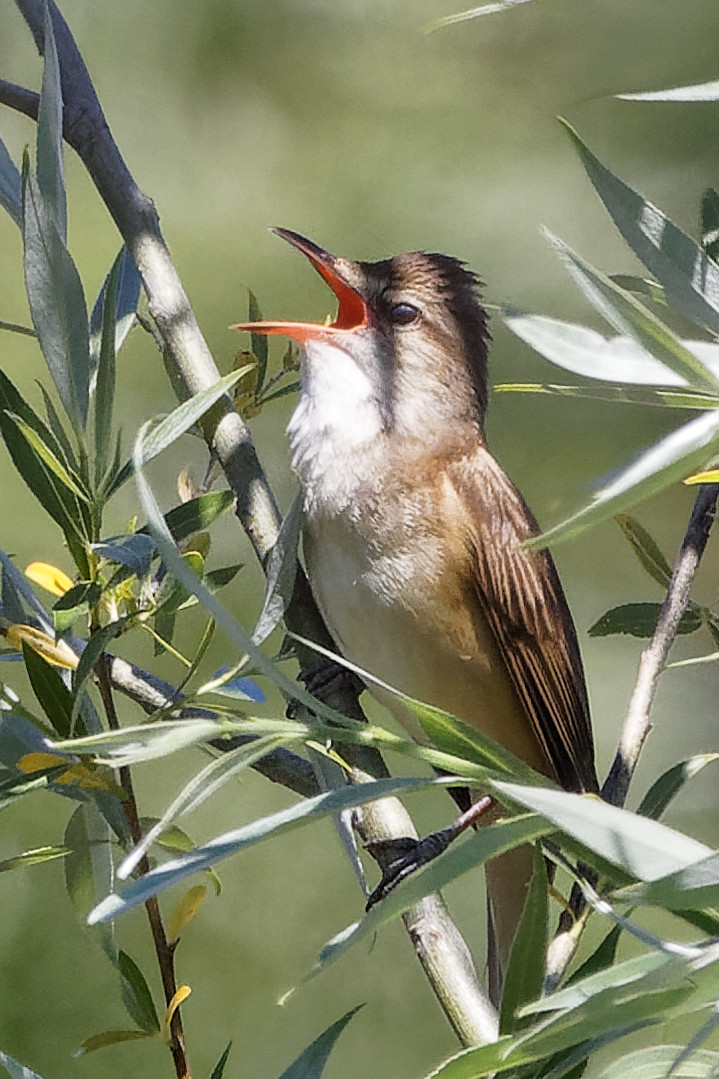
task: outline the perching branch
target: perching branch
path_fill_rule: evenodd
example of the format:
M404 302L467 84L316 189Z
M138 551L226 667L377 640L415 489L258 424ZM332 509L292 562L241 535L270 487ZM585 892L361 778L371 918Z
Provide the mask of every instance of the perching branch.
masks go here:
M162 236L154 203L139 190L110 132L87 69L69 29L53 1L49 0L60 65L64 108L63 136L83 160L138 267L148 296L150 312L162 336L165 352L191 396L213 385L220 375L202 334ZM231 489L237 496L237 515L264 567L279 533L280 514L256 454L248 428L236 412L229 397L222 398L202 420L208 446L222 466ZM419 956L434 955L434 964L424 966L443 1007L465 1044L475 1044L495 1036L488 1032L485 1017L488 1004L474 972L467 973L468 952L455 928L448 932L446 912L438 919L431 910L443 901L431 896L405 917L413 920L411 934ZM305 576L300 569L293 598L286 614L287 627L332 649L332 640L312 599ZM362 716L355 681L345 677L328 680L321 698L329 705L353 717ZM366 837L408 834L405 821L397 833L393 800L378 802L371 816L365 814ZM377 777L387 773L379 753L367 747L346 747L343 754L357 773ZM0 81L0 101L28 115L37 116L37 94ZM44 10L42 0L16 0L41 54L44 46ZM317 671L326 661L308 649L306 654L297 646L302 669L315 680ZM464 996L448 1000L446 985L458 992L458 981L464 982ZM453 978L453 969L464 972L462 979Z

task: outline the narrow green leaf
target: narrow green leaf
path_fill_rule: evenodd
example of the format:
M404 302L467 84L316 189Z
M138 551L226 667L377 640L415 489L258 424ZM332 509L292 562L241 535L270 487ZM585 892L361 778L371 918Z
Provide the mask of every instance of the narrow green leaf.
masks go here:
M679 1045L652 1046L629 1053L614 1061L595 1075L595 1079L666 1079L670 1076L674 1079L714 1079L719 1068L719 1053L706 1050L698 1050L673 1071L672 1066L684 1047Z
M691 778L698 774L707 765L719 759L719 753L708 753L695 756L685 760L673 766L661 775L652 785L645 795L637 809L637 813L658 820L674 798Z
M84 429L88 412L90 374L87 311L81 282L77 270L60 234L52 212L48 210L38 186L31 174L26 154L23 172L23 235L25 251L25 277L32 320L47 364L63 405L75 431L80 435Z
M115 326L114 349L115 355L119 352L134 323L142 287L142 280L134 261L127 247L123 246L118 254L119 270L114 308L114 320ZM90 348L92 365L96 366L99 360L105 303L111 278L117 259L106 278L95 302L90 319Z
M125 952L120 950L118 957L118 966L123 982L123 1001L132 1019L145 1031L151 1034L160 1030L160 1024L151 993L144 976L134 960Z
M719 269L695 241L670 221L663 213L611 173L591 152L571 126L561 120L578 152L590 179L623 237L641 261L664 288L668 299L692 321L719 334Z
M656 874L644 878L645 881L623 888L614 894L617 900L635 905L643 904L659 906L671 910L695 909L700 910L719 905L719 855L711 854L707 857L699 858L672 873L660 876Z
M8 213L19 227L22 228L22 183L20 173L13 161L3 141L0 138L0 204Z
M175 542L180 543L191 535L206 529L235 503L235 497L233 491L226 490L210 491L177 506L164 515L165 522ZM138 531L145 534L149 531L146 526Z
M34 773L32 779L26 779L12 776L0 783L0 809L4 809L13 804L22 796L33 791L47 788L54 779L66 770L66 765L55 768L50 768Z
M667 408L700 409L717 408L719 401L714 395L646 388L603 385L597 386L584 385L580 386L545 383L507 383L493 385L494 393L507 392L541 394L637 405Z
M627 312L626 307L637 302L624 292L553 238L552 242L572 269L572 274L586 293L591 289L590 299L596 303L598 293L602 300L601 313L623 331L621 336L608 337L588 327L543 316L505 311L503 318L505 325L517 336L541 355L558 366L585 377L621 384L623 388L634 385L643 386L679 387L688 383L697 389L697 378L682 367L667 362L667 350L678 347L684 360L689 355L692 361L711 371L710 378L719 373L719 345L699 341L680 341L672 337L670 346L664 336L671 333L664 327L658 327L642 316L639 329L631 331L629 318L638 319L647 310ZM710 383L703 374L704 389L716 400L717 382ZM648 324L653 328L651 335L647 330Z
M544 979L549 912L549 886L545 860L540 850L534 847L534 871L512 948L502 995L500 1017L500 1034L511 1033L527 1025L526 1020L519 1018L517 1012L522 1006L541 996Z
M376 799L440 784L435 780L415 778L394 778L355 786L330 792L306 799L286 809L224 834L182 856L157 867L125 887L122 892L110 895L93 910L88 919L89 924L112 919L175 883L275 834L303 825L317 819Z
M21 854L0 861L0 872L10 871L67 857L70 852L67 847L47 846L26 851Z
M0 409L20 418L24 423L33 428L42 441L49 447L58 459L67 462L65 447L56 436L54 432L31 407L24 396L20 393L4 372L0 370Z
M77 459L51 397L43 385L38 380L37 385L43 397L49 427L53 436L57 441L56 456L60 459L72 470L73 474L77 474L79 470ZM54 448L49 438L38 429L38 433L49 447ZM8 409L21 415L16 409Z
M610 279L621 288L627 291L639 294L656 303L666 306L666 297L663 288L654 281L650 279L642 278L635 275L627 274L610 274Z
M226 1047L214 1068L209 1079L223 1079L225 1067L232 1047L232 1041L230 1041Z
M24 422L19 416L9 413L10 418L14 421L31 448L49 471L77 498L86 503L90 500L86 490L81 485L81 481L78 476L73 477L61 461L32 426Z
M694 1034L687 1044L678 1051L669 1070L669 1076L676 1075L693 1059L695 1055L716 1030L719 1025L719 1008L715 1002L709 1017L699 1030ZM719 1053L713 1053L715 1068L719 1066ZM717 1072L715 1070L711 1079L716 1079Z
M63 106L59 64L49 4L44 0L44 19L43 72L37 122L37 173L38 183L47 207L52 211L62 242L66 243L67 229L67 214L62 142L63 126Z
M345 1015L330 1026L303 1051L300 1055L281 1075L279 1079L320 1079L328 1059L338 1039L350 1021L364 1005L360 1005L348 1011Z
M91 756L99 762L118 767L166 756L182 749L236 732L238 724L220 719L188 719L184 720L170 720L130 727L125 727L120 730L55 743L54 748L60 752Z
M92 607L98 603L102 595L102 588L97 582L87 581L80 581L57 600L52 609L53 619L56 634L60 635L70 628L75 621L82 616L86 616Z
M207 572L204 577L204 582L208 589L213 593L231 582L238 573L243 567L244 563L236 563L236 564L215 569Z
M641 501L660 492L688 475L692 470L705 464L719 446L719 412L713 410L696 418L674 431L645 451L618 474L613 475L605 486L596 491L588 504L530 542L526 546L545 546L575 537L587 528L633 508Z
M123 574L122 578L114 577L111 583L113 586L130 575L142 577L148 573L152 560L156 557L157 553L154 542L147 534L140 532L111 537L96 543L92 544L92 549L98 554L109 561L119 563L130 571L130 574Z
M693 864L711 852L706 846L664 825L610 805L595 796L574 794L546 787L524 786L496 780L494 788L519 805L541 815L558 829L624 872L639 880L652 881L676 870Z
M547 782L519 759L490 737L471 725L447 713L409 698L402 697L408 709L437 748L443 751L520 780L524 783Z
M610 279L573 251L561 240L545 229L545 234L580 289L595 307L619 333L628 335L643 349L692 388L719 394L719 377L679 340L666 325L634 296L615 285ZM668 384L665 376L659 384ZM719 310L716 314L719 323Z
M538 1079L582 1079L589 1063L589 1057L608 1045L642 1029L648 1024L640 1021L626 1026L615 1026L558 1053L551 1056L548 1062L540 1064ZM534 1070L530 1064L529 1076Z
M122 451L122 432L118 430L115 441L115 449L112 462L109 467L103 479L99 489L98 496L107 501L111 496L123 483L122 475L124 468L128 468L127 477L132 473L128 463L126 466L121 466Z
M3 1052L0 1052L0 1064L4 1067L11 1079L43 1079L40 1075L28 1067L20 1064Z
M148 573L152 561L158 554L153 540L145 533L134 533L111 537L96 543L92 544L92 549L98 554L109 561L118 563L127 569L129 573L122 571L115 575L110 583L113 587L121 580L133 575L143 577Z
M650 638L654 633L662 607L661 603L631 603L614 608L604 613L588 630L588 635L592 637L602 637L617 634L626 634L641 638ZM690 634L701 628L703 621L700 615L693 609L684 612L677 628L677 634Z
M38 456L13 417L8 411L0 410L0 432L15 466L25 482L26 486L35 496L47 513L61 528L69 542L72 536L76 542L81 538L81 528L79 508L74 495L56 479Z
M123 247L112 267L106 283L102 313L102 330L97 369L94 399L94 419L95 423L94 442L95 462L94 467L95 485L99 485L108 465L113 418L116 370L115 336L116 330L116 313L118 286L121 264L126 247Z
M11 589L17 603L21 609L30 611L41 629L49 635L53 632L51 619L31 588L28 580L17 568L7 553L0 548L0 562L2 566L2 594L4 607L7 594ZM26 621L22 616L20 622Z
M78 806L70 818L65 831L64 842L70 853L64 863L66 889L76 916L80 922L84 923L88 913L112 886L114 871L112 852L112 834L106 820L94 804L87 802ZM96 929L101 947L114 965L118 960L111 927L104 925Z
M281 387L265 396L262 401L263 405L270 403L285 396L288 396L298 392L301 386L300 381L293 381L293 382Z
M716 956L700 955L690 957L671 956L655 951L616 966L548 997L527 1008L524 1012L545 1011L556 1005L553 1016L542 1019L522 1037L516 1045L516 1056L520 1059L541 1059L544 1054L564 1051L588 1039L593 1039L617 1027L620 1017L620 1037L631 1027L637 1028L701 1006L717 983ZM515 1053L511 1051L507 1055L511 1060Z
M614 94L615 97L623 100L644 101L706 102L719 100L719 81L705 83L660 90Z
M243 376L252 369L252 365L245 366L219 379L214 385L192 397L180 405L154 427L142 441L142 465L146 464L174 442L191 427Z
M154 1036L155 1031L151 1033L143 1030L132 1029L126 1030L119 1029L105 1031L85 1039L75 1054L76 1057L82 1056L108 1046L143 1039Z
M78 665L72 676L74 698L71 725L71 731L79 713L83 696L82 690L100 657L108 645L122 630L132 616L125 616L115 621L99 628L92 633L79 659Z
M157 631L164 640L170 641L174 627L174 615L190 599L196 602L195 597L179 582L170 576L166 576L157 592L156 600L158 605L157 612ZM203 578L204 560L198 551L187 551L180 556L183 562L199 580ZM159 627L160 623L168 632L162 632Z
M262 610L252 634L252 640L257 645L261 644L272 632L282 619L293 593L297 571L297 554L304 515L303 510L304 501L303 494L299 492L283 521L276 541L269 555L266 573L267 580L266 591Z
M625 537L634 551L642 566L657 583L664 588L668 585L671 577L671 568L658 545L646 529L634 518L625 514L617 514L615 519Z
M257 375L256 392L260 394L265 381L269 350L268 338L262 334L251 334L251 350L257 361ZM262 312L254 292L248 288L248 321L254 322L263 320Z
M117 876L123 881L132 873L153 843L182 817L198 808L205 800L213 795L231 778L252 765L274 749L290 744L293 740L283 736L267 735L226 753L212 761L188 782L172 802L161 818L149 830L118 867Z
M57 670L48 663L33 649L23 642L23 656L26 669L34 694L53 728L62 739L70 736L73 698Z

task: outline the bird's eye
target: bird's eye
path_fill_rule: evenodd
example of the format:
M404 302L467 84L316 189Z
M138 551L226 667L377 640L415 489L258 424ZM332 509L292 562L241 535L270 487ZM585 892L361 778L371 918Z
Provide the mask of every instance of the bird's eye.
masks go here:
M410 324L416 320L420 314L419 309L413 305L408 303L397 303L391 307L391 315L392 323L397 326L405 326Z

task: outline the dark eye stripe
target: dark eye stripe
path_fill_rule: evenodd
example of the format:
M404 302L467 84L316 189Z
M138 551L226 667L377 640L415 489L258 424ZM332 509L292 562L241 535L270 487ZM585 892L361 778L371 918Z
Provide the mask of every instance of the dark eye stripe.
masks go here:
M394 325L401 326L409 325L419 317L420 312L418 308L411 304L407 303L397 303L391 309L391 318Z

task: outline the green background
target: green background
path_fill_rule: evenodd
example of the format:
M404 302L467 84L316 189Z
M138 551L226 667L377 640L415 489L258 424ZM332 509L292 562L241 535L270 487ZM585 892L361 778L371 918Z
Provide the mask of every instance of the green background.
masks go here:
M455 9L450 0L272 0L239 2L66 0L63 6L124 155L139 184L156 202L168 242L208 342L224 372L243 343L227 326L246 316L246 285L253 287L268 317L323 319L332 299L309 268L265 229L273 223L298 230L340 255L371 260L418 247L464 258L486 281L486 300L598 325L540 234L543 224L608 273L638 269L605 214L554 116L565 113L600 159L695 235L700 194L719 179L719 106L649 104L613 101L612 92L702 82L716 77L717 14L715 0L544 0L425 36L422 25ZM454 1050L455 1043L398 925L383 933L373 950L360 949L279 1008L277 998L307 972L324 940L361 914L361 897L329 823L293 832L220 867L223 895L209 898L178 950L179 978L194 988L184 1011L193 1075L206 1077L230 1036L236 1040L227 1075L275 1079L306 1043L360 1000L369 1004L351 1024L326 1071L328 1078L376 1075L413 1079ZM74 1062L71 1054L86 1036L108 1027L127 1026L114 974L74 919L63 889L61 862L0 876L0 1047L48 1078L171 1074L160 1046L136 1042ZM502 395L491 402L490 445L546 525L585 501L596 480L687 415L598 403ZM630 638L589 640L585 631L609 606L662 597L611 524L555 552L585 650L602 776L608 765L633 684L642 643ZM662 683L635 793L676 758L716 747L714 667L669 671ZM118 247L118 238L82 167L68 151L71 248L92 301ZM35 558L71 568L59 536L17 479L3 451L0 466L0 545L22 566ZM128 444L143 420L172 407L173 397L150 339L136 330L121 358L119 409ZM228 787L186 824L197 842L288 803L291 796L253 775ZM38 793L2 815L0 858L61 839L69 804ZM262 581L246 541L229 519L217 529L214 565L243 559L247 565L224 598L250 625L261 601ZM284 508L294 493L283 429L293 404L283 399L251 423L257 447ZM492 381L573 381L493 324ZM23 23L10 2L0 12L0 75L37 88L41 67ZM0 319L26 323L19 233L5 215L0 220ZM136 770L142 813L158 814L203 759L191 754ZM694 494L677 487L638 512L672 559L679 544ZM715 779L705 774L683 796L670 819L708 842L717 842ZM43 365L33 340L1 335L0 363L37 406ZM482 884L474 875L449 890L449 902L482 963ZM175 503L174 477L187 462L203 468L201 448L189 439L153 467L152 478L164 506ZM160 997L142 913L133 913L118 925L120 943L137 958ZM0 130L16 161L34 137L33 124L3 111ZM420 827L437 828L451 816L445 796L414 797ZM698 580L697 598L714 601L717 558L710 548ZM122 531L134 508L130 490L107 517L107 534ZM218 638L206 669L232 660L232 648ZM710 641L693 638L676 647L677 657L711 650ZM190 651L200 628L190 617L178 640ZM151 648L136 644L125 654L150 665ZM163 659L159 673L178 678L178 667ZM24 689L18 669L6 669L10 683Z

